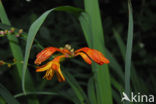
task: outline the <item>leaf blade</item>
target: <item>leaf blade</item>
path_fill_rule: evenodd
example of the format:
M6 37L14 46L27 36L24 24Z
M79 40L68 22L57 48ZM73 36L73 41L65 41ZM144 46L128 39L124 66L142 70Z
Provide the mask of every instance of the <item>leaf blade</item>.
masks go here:
M129 15L129 19L128 32L127 45L126 49L125 62L125 91L128 96L130 96L130 75L131 61L132 51L133 37L133 18L132 9L131 0L128 0L128 5ZM129 102L126 102L126 104L129 104Z
M101 20L99 7L98 0L84 0L85 6L85 10L89 17L88 18L90 19L90 23L86 24L84 24L91 28L85 28L82 26L84 33L85 37L89 38L90 35L91 37L92 38L88 41L87 42L89 46L90 47L98 50L102 52L103 53L105 53L104 42L104 37L103 33L102 24ZM101 66L94 64L92 67L94 74L95 72L96 80L96 87L97 95L96 95L98 99L97 100L98 102L96 103L101 104L112 104L112 95L111 90L110 77L108 67L108 65L103 65ZM87 34L87 31L91 31L91 35L89 32ZM89 29L85 31L84 31L85 29ZM80 23L82 21L81 19ZM87 24L90 24L90 27L89 25Z
M20 104L11 94L1 83L0 85L0 94L8 104Z

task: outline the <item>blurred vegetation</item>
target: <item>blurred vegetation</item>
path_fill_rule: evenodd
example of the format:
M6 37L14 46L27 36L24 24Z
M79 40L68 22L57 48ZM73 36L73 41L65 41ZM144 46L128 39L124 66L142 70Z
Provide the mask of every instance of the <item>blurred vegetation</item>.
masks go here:
M36 96L41 104L73 104L70 98L76 99L74 94L69 84L65 83L59 83L56 78L50 81L43 80L42 77L44 73L36 73L35 71L34 62L36 54L41 51L42 47L39 47L38 42L44 47L52 46L57 47L61 47L68 43L72 45L73 48L77 49L81 47L88 46L79 22L74 16L69 13L61 12L56 12L49 15L37 34L36 40L39 40L32 45L31 52L28 67L34 83L34 88L40 91L59 92L63 96L44 95L40 95L34 96L30 95L17 98L21 104L27 104L27 99L32 99ZM155 47L156 41L156 18L156 4L155 0L132 0L133 9L134 25L133 49L132 56L132 60L133 68L135 75L132 73L131 77L132 91L136 92L140 92L150 94L156 94L156 78L155 76L156 72L155 67L156 69L156 54L155 56L156 51ZM128 20L128 14L127 1L123 0L118 1L106 0L99 0L100 12L101 12L102 24L105 36L105 45L111 54L117 61L121 68L122 72L124 72L124 65L125 65L120 48L117 43L117 37L114 35L116 34L120 36L125 46L127 42ZM24 35L26 35L31 24L43 13L47 10L55 7L64 5L68 5L80 8L84 8L83 0L40 0L42 1L34 0L2 0L7 13L12 25L11 27L15 27L17 29L24 29L23 35L18 38L24 56L26 41ZM81 60L81 58L77 57L80 60L72 59L62 63L62 69L72 74L82 88L85 93L87 93L87 84L89 80L92 75L91 67ZM6 65L2 65L4 66L0 66L0 83L4 85L10 91L12 95L14 95L21 92L21 83L18 76L15 65L9 67ZM11 51L9 47L8 39L4 36L0 38L0 60L10 63L12 63L14 58L12 56ZM110 66L109 70L111 76L122 86L118 89L122 91L124 87L124 83L115 71ZM113 86L118 95L120 101L121 93ZM0 30L4 30L4 25L0 22ZM0 97L0 103L5 101L2 97ZM64 96L67 94L72 97L67 98ZM113 97L114 104L118 101ZM135 77L137 76L137 82ZM121 48L125 51L123 47Z

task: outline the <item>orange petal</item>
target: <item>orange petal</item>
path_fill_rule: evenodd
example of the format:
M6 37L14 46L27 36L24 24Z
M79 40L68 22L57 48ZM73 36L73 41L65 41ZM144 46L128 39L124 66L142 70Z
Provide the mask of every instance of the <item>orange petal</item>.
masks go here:
M58 71L60 68L60 63L59 63L61 59L65 57L65 55L61 55L56 57L51 61L53 62L51 66L52 69L56 71Z
M92 62L88 56L84 53L83 52L79 52L74 56L76 56L80 55L84 60L86 63L91 64Z
M62 58L67 57L65 55L61 55L56 57L52 60L53 62L51 68L56 72L56 76L57 76L59 82L61 82L65 81L65 79L61 71L60 67L60 63L59 63Z
M81 48L75 51L75 53L77 53L81 51L85 52L89 50L91 48L86 47L82 47L84 48Z
M88 48L89 47L85 47L80 49L79 49L74 52L76 53L81 52L81 51L86 53L92 60L93 58L93 62L94 60L97 64L101 65L105 63L108 64L109 62L110 61L106 58L105 58L103 54L97 50Z
M37 67L36 72L40 72L45 71L51 68L51 66L53 62L51 61L46 64L39 67Z
M44 49L39 53L38 53L36 57L35 64L39 65L40 64L44 61L48 59L54 52L59 51L59 49L54 47L49 47Z
M54 74L54 70L50 69L46 71L46 73L43 78L48 79L46 80L51 80L53 78Z
M65 79L62 73L60 68L56 71L56 75L57 77L59 82L64 82L65 80Z
M60 49L59 51L63 54L65 55L68 54L70 55L72 53L67 49Z
M54 62L59 63L61 59L67 57L65 55L61 55L56 57L52 60Z
M53 63L51 67L54 71L55 70L59 69L60 65L59 63Z
M106 58L105 58L103 54L97 50L93 49L92 50L91 54L94 53L96 53L92 56L94 61L100 65L105 64L103 63L108 64L109 62L110 61Z

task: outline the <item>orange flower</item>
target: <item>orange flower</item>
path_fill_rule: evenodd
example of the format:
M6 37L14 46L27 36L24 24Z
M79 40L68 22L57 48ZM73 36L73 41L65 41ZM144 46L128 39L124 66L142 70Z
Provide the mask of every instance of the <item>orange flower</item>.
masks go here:
M88 57L89 56L94 61L96 62L97 64L102 65L105 63L105 64L108 64L109 63L109 60L105 58L104 55L100 52L94 49L91 49L87 47L82 48L75 51L75 53L76 55L83 52L86 53L87 55L86 55L87 57L85 61L88 63L86 60L90 59ZM83 55L81 55L83 59L84 57ZM91 64L90 62L89 64ZM87 56L88 55L88 56ZM87 58L88 58L88 59Z
M37 67L36 72L41 72L46 71L46 73L44 77L42 77L48 79L46 80L51 80L55 72L59 82L61 82L65 81L65 79L61 71L60 67L60 63L59 63L61 58L64 58L65 56L66 55L62 55L60 56L55 57L52 61L49 62L45 65L43 65L39 67Z
M55 53L55 52L59 52L63 54L63 55L58 56L53 59L53 60L49 62L45 65L41 66L37 68L36 72L39 72L46 71L46 73L44 77L45 78L48 80L51 80L55 72L59 82L61 82L65 81L65 79L61 71L60 66L60 60L63 58L70 58L80 55L86 63L90 64L92 63L91 59L96 62L96 63L100 65L107 64L109 63L109 60L106 58L105 58L103 54L97 50L93 49L91 49L87 47L82 48L75 51L74 50L73 48L72 50L70 45L65 45L65 47L64 48L60 48L50 47L44 49L38 54L37 54L35 62L35 64L39 65L40 64L49 58L51 58L49 57Z

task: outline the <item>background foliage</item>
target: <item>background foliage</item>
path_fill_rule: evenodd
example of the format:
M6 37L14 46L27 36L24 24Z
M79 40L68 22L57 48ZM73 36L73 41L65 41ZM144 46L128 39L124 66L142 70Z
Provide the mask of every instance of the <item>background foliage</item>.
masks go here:
M5 104L7 103L12 104L12 103L17 104L19 103L24 104L62 104L66 103L71 104L75 103L80 104L102 104L107 101L111 104L111 101L106 99L108 95L104 94L102 95L106 98L101 98L101 102L97 98L95 90L97 88L94 76L94 65L92 66L88 65L78 57L75 59L64 61L61 65L68 83L58 83L56 78L50 81L43 80L42 77L44 73L36 73L35 70L34 62L36 54L44 47L52 46L61 47L68 43L72 45L76 50L81 47L88 46L100 50L105 50L105 54L110 61L109 68L108 80L112 84L111 89L107 93L112 94L114 104L121 104L121 95L125 85L125 61L128 26L128 10L127 1L123 0L118 1L106 0L99 0L99 8L101 16L97 22L96 15L95 18L88 19L86 13L81 16L77 15L79 12L75 11L71 13L72 9L66 10L69 12L61 12L66 11L65 8L53 13L50 13L37 33L34 43L31 48L31 52L29 57L28 66L29 71L26 75L25 85L27 90L29 91L26 97L22 92L21 80L22 74L22 65L17 67L13 64L9 69L7 65L0 66L0 103ZM155 43L156 35L155 37L156 14L154 10L156 9L156 2L153 0L132 0L134 29L133 36L132 61L131 74L131 91L136 92L140 92L144 94L156 94L155 73L156 62L155 51ZM97 7L93 7L96 0L92 0L92 2L85 0L85 2L82 0L44 0L40 1L36 0L1 0L3 3L11 25L6 23L1 18L0 30L11 29L9 28L14 27L18 30L23 28L24 32L21 37L17 37L17 41L19 42L21 50L20 50L23 57L25 53L26 42L28 44L27 38L29 29L33 22L43 13L48 10L59 6L68 5L83 9L88 12L92 10L90 13L98 13ZM0 59L10 63L13 62L13 57L9 42L6 36L0 38ZM98 21L103 26L100 31L104 31L104 35L101 33L99 34L104 36L105 45L98 42L98 38L93 44L86 40L88 35L96 37L95 32L101 27L89 24L91 21L96 24ZM13 52L18 56L17 49ZM103 82L102 89L107 83ZM16 61L21 65L22 62ZM99 79L107 77L103 76ZM93 27L88 27L89 25ZM1 11L0 15L2 15Z

